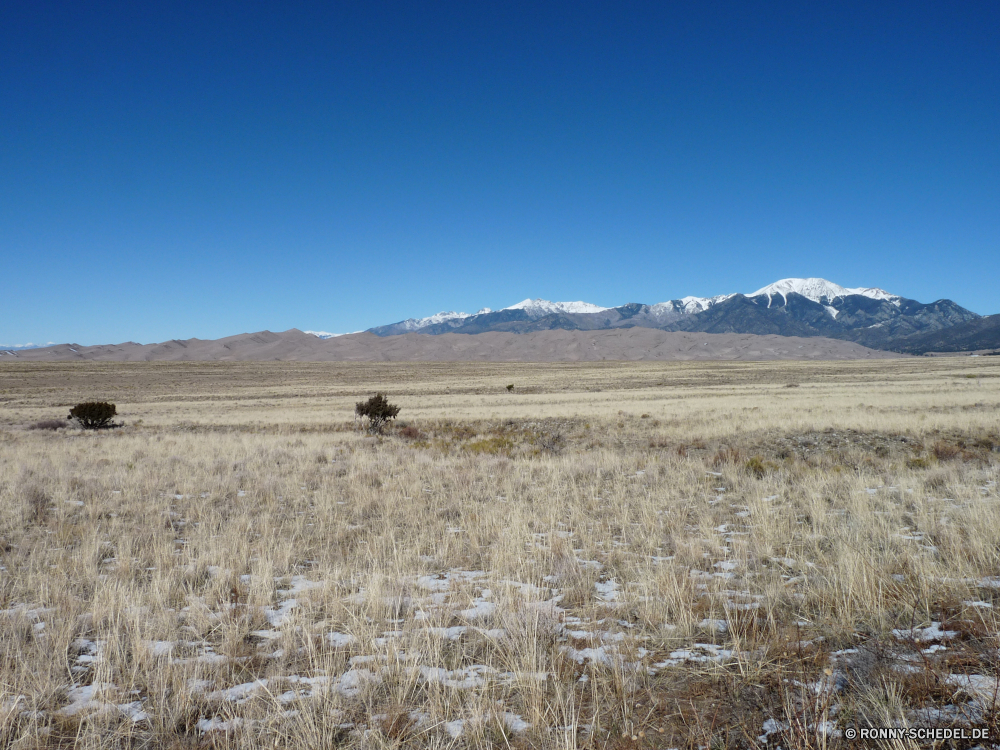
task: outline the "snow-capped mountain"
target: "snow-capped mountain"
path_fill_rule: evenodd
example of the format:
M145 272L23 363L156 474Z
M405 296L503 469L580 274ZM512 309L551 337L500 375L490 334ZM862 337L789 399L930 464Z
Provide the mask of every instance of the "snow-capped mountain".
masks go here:
M589 314L602 312L610 308L603 307L582 301L566 302L553 302L537 298L535 299L527 299L503 309L508 310L522 310L534 317L540 317L544 315L555 313L581 314Z
M746 296L751 297L780 295L787 299L787 295L794 293L821 304L825 300L832 300L843 297L854 295L862 296L877 300L898 301L902 298L878 288L846 288L832 282L819 278L796 279L792 278L777 281L762 288Z
M707 309L734 296L733 294L727 294L708 298L704 298L692 296L687 296L678 300L673 300L666 302L658 303L650 306L651 309L664 312L676 312L688 314L692 314L702 312Z
M416 331L429 326L456 320L461 320L470 317L468 313L452 311L444 311L424 318L416 319L408 319L398 324L408 331Z
M351 335L348 333L333 333L322 331L315 331L307 330L302 332L308 334L318 337L322 339L327 339L334 338L346 335ZM351 332L354 333L359 333L362 331Z
M493 312L492 308L484 307L474 314L451 311L445 311L423 318L412 318L392 324L369 329L372 332L382 336L416 332L423 332L427 329L440 327L451 328L459 326L467 319L479 315L489 314Z
M818 335L852 340L879 348L887 348L903 336L945 329L980 317L948 300L925 304L873 287L845 287L821 278L782 279L749 294L731 293L708 297L689 296L654 304L631 303L608 308L587 302L555 302L532 298L498 310L483 309L474 314L447 312L369 329L372 334L387 336L419 331L428 334L459 333L474 334L492 331L526 332L553 329L588 330L647 326L664 330L814 336Z
M54 345L55 342L49 342L45 344L37 344L29 342L25 344L5 345L0 345L0 352L13 352L38 348L42 348Z

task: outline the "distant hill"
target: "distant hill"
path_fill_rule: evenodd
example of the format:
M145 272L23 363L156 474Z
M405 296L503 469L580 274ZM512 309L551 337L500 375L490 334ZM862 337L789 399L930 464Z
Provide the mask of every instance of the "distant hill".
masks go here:
M368 333L351 334L326 339L294 329L279 333L266 331L212 340L190 339L143 345L134 343L99 346L62 345L17 352L0 353L0 362L61 362L224 361L459 361L534 362L617 360L621 361L879 359L897 357L902 355L865 348L855 343L821 337L793 337L728 333L670 332L645 327L613 330L575 331L556 329L519 334L508 332L488 332L474 336L451 333L439 335L414 333L383 337Z

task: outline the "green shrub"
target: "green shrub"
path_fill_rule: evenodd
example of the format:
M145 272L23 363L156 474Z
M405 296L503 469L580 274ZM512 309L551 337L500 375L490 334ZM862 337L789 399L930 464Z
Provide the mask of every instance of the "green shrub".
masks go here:
M116 405L105 402L85 402L76 405L71 409L67 418L76 421L82 428L94 430L99 429L105 429L117 426L112 421L116 414Z
M384 393L377 393L366 401L358 402L355 409L356 416L367 420L367 430L374 434L380 434L387 423L398 415L401 407L390 404Z
M515 384L509 384L506 386L506 390L509 392L513 392L515 386L513 385Z
M763 460L759 456L754 456L745 462L744 467L745 471L759 479L776 470L778 466L772 462Z

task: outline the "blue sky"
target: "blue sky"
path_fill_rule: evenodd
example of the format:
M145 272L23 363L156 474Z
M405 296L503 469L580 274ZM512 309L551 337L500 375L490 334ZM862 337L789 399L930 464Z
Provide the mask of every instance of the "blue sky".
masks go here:
M995 2L803 3L210 3L13 3L5 5L0 30L0 343L154 341L292 328L351 331L437 311L503 307L530 296L613 305L755 289L784 276L820 276L847 286L878 286L925 302L945 296L981 314L1000 313L1000 5Z

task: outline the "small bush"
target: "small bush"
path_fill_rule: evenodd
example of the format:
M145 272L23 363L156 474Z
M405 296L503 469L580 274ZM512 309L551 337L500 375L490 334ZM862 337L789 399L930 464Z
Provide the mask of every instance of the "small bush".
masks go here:
M112 421L116 414L116 405L105 402L84 402L77 405L71 409L67 419L76 421L82 428L94 430L110 428L116 426Z
M942 460L950 460L958 457L962 450L956 446L943 441L939 441L934 444L932 451L937 459Z
M762 460L759 456L754 456L745 462L744 469L750 474L760 479L778 468L773 462Z
M51 498L42 490L34 485L29 485L22 490L24 498L26 502L29 519L34 522L39 523L43 522L48 514L51 502Z
M509 392L513 392L515 386L513 385L515 384L509 384L506 386L506 390Z
M726 464L737 464L742 462L743 458L742 452L737 448L732 448L727 446L723 446L717 451L712 463L717 467Z
M47 430L54 431L68 426L67 421L60 419L51 419L47 420L43 420L31 425L29 429L36 430Z
M388 422L397 417L401 407L390 404L384 393L377 393L366 401L358 402L355 409L356 416L368 420L367 430L374 434L380 434Z
M974 442L974 446L989 451L996 451L998 446L994 441L992 437L979 437Z
M542 450L552 454L556 454L560 452L564 446L564 439L562 433L557 431L553 433L544 433L538 436L537 443Z

